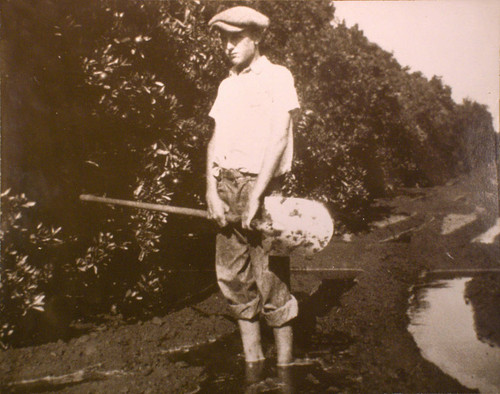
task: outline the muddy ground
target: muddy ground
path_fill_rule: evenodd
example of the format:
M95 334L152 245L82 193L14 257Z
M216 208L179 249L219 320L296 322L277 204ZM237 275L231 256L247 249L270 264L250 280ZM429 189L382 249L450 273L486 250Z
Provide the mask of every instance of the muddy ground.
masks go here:
M43 345L5 350L0 353L0 382L3 392L152 392L444 392L471 392L474 388L467 388L423 358L407 329L407 308L412 286L419 282L426 271L441 269L499 268L500 246L498 236L491 245L470 241L494 225L498 214L497 180L493 167L434 188L401 190L395 198L378 201L376 209L381 217L372 224L371 231L357 235L337 234L328 247L312 259L293 258L292 268L334 268L347 269L326 273L292 275L292 290L300 300L301 314L295 324L297 355L316 359L315 366L296 367L289 372L277 371L273 363L274 352L270 331L264 330L264 343L268 360L263 367L265 371L245 370L234 322L227 312L224 302L215 286L180 310L131 325L111 319L105 324L88 328L86 333L65 343L61 340ZM498 326L498 311L489 312L489 326ZM475 301L485 288L479 285L469 290ZM485 297L497 299L500 286L495 282L495 294L487 293ZM357 276L353 269L363 270Z

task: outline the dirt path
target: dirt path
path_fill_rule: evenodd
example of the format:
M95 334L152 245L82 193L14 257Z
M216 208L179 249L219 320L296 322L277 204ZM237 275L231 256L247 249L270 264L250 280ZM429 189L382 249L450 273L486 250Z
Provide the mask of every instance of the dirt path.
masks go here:
M310 387L322 387L321 391L344 392L472 392L422 358L407 329L408 319L406 314L410 289L424 271L441 269L499 268L500 244L497 236L491 244L472 241L493 227L498 216L498 202L496 182L492 169L455 180L439 188L406 190L394 199L379 201L379 207L390 213L373 224L370 233L350 236L339 236L320 254L309 260L294 259L294 268L354 268L364 270L354 281L342 278L342 273L325 280L313 275L293 275L292 288L301 300L302 311L296 327L297 351L320 355L322 372L312 370L301 377ZM38 346L7 350L0 353L0 382L4 391L33 392L57 391L66 392L193 392L208 391L206 382L214 377L214 371L203 362L218 351L227 353L226 365L244 371L240 358L230 358L238 344L233 341L236 325L228 315L223 299L215 289L204 299L176 312L133 325L111 324L95 328L90 333L66 342L61 341ZM253 392L279 392L284 386L273 386L269 378L253 385ZM271 358L274 351L266 338L266 351ZM178 356L198 353L198 362L192 358ZM318 383L326 373L329 377L323 386Z

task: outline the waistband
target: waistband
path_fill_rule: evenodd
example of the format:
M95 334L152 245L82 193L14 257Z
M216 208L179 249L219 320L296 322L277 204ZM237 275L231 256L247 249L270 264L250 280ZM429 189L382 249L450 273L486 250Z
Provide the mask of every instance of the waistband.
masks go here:
M227 181L240 184L241 183L252 182L256 180L259 174L247 173L237 169L231 169L217 168L217 174L215 177L218 182ZM272 195L279 194L284 183L286 175L284 174L275 177L270 181L265 191L265 195Z
M230 180L234 180L242 178L257 178L258 174L250 173L237 169L228 169L218 167L218 173L215 178L219 179L224 178Z

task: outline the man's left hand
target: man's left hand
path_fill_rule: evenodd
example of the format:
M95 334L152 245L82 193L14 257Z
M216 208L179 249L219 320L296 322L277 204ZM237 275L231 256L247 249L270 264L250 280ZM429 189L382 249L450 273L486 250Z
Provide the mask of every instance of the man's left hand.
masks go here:
M251 222L256 215L259 209L260 205L260 198L250 197L246 208L242 215L242 227L249 230L252 229Z

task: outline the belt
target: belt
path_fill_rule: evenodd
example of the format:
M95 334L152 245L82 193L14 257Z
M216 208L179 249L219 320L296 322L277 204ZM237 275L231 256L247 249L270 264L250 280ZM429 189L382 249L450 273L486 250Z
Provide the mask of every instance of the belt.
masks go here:
M257 177L257 174L249 173L236 169L230 169L221 168L219 169L219 173L217 177L218 179L223 178L225 178L229 180L234 180L246 177L250 177L255 178Z

